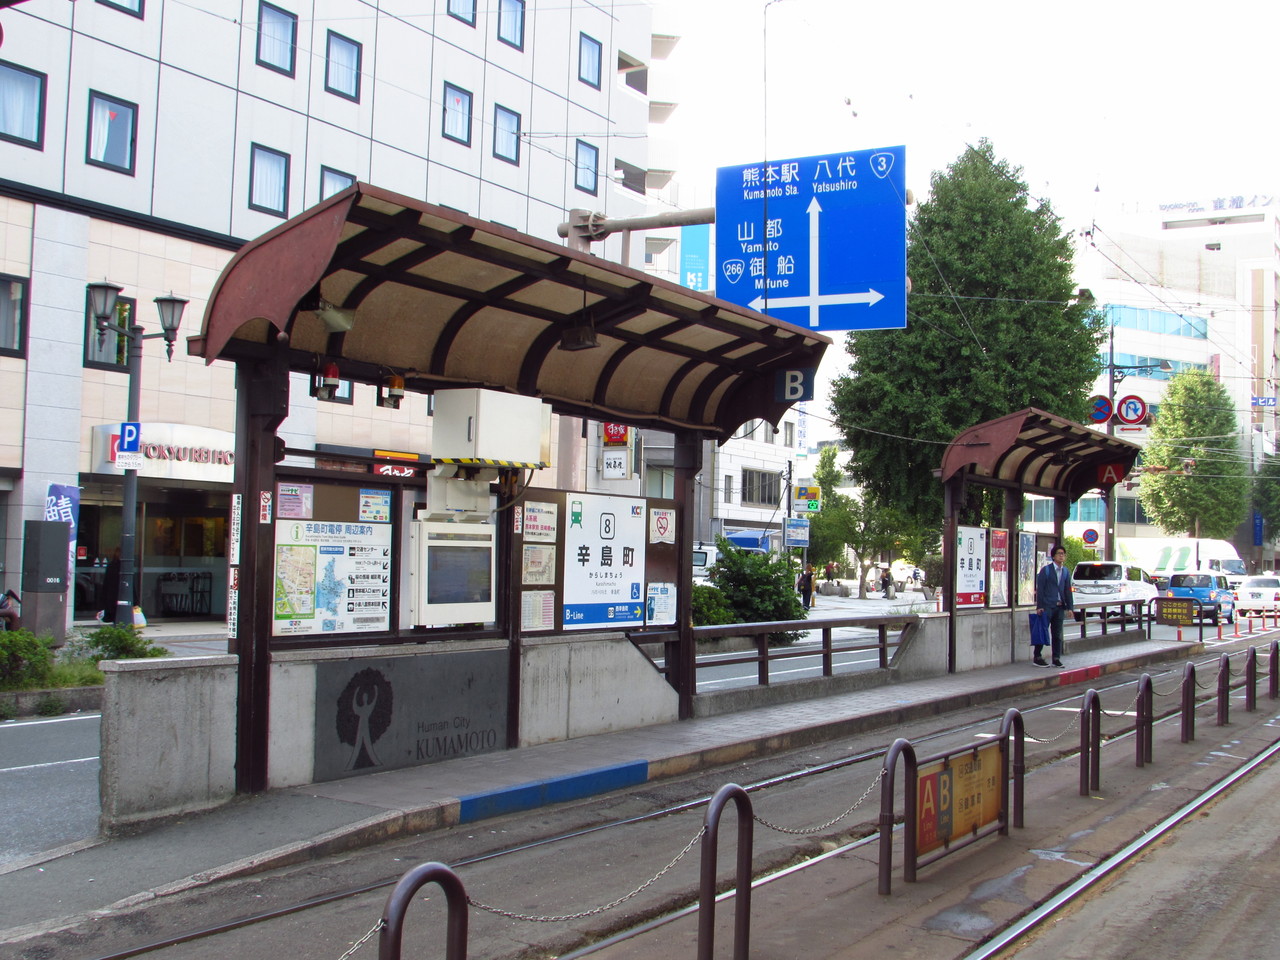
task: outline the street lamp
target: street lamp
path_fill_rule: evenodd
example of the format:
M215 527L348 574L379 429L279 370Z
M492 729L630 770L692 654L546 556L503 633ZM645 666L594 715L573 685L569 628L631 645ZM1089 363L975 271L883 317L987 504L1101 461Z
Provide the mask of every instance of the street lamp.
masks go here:
M1109 354L1107 367L1108 379L1108 398L1110 405L1110 413L1107 419L1107 434L1113 437L1116 412L1116 387L1128 374L1158 370L1162 372L1172 372L1172 364L1165 358L1158 363L1117 365L1115 361L1114 337L1115 323L1113 319L1110 325ZM1115 498L1114 485L1107 488L1104 497L1104 517L1106 525L1105 560L1115 560L1116 523L1114 514Z
M143 341L163 337L166 343L167 358L171 362L178 330L187 301L172 295L154 298L163 328L160 334L146 334L142 325L136 322L127 327L114 321L117 298L123 288L106 280L87 285L100 347L109 331L129 339L128 370L129 384L127 422L139 421L142 348ZM126 469L124 473L119 582L114 622L121 625L132 623L133 587L136 571L135 534L137 503L137 469Z

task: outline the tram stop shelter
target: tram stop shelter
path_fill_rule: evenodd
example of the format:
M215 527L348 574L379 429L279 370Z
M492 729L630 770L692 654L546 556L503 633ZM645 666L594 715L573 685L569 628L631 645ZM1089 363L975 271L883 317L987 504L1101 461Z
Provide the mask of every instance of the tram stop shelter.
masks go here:
M973 634L1017 637L1019 627L1014 611L1034 604L1033 585L1037 547L1061 541L1072 504L1088 491L1097 489L1107 494L1131 472L1141 450L1140 446L1035 408L1028 408L963 430L946 446L937 475L944 485L943 587L944 608L949 614L947 647L948 673L968 667L958 659L980 647ZM965 527L960 523L969 490L975 486L1003 490L1003 531L987 531ZM1054 499L1054 534L1037 545L1035 536L1018 534L1024 493ZM962 554L982 552L984 581L979 590L960 582ZM1003 553L979 542L989 534L1002 532L1007 539ZM1114 536L1114 518L1106 517L1106 537ZM1004 569L995 569L1000 559Z
M675 435L674 548L668 553L668 576L679 586L675 615L688 668L669 671L676 687L693 679L690 604L693 487L703 439L726 440L747 420L777 422L796 398L778 390L817 368L828 338L624 267L434 205L359 182L244 246L225 268L209 300L201 333L188 341L191 354L237 364L236 476L231 523L229 630L236 671L236 790L251 793L281 784L277 752L313 750L318 765L321 748L307 742L288 744L288 726L308 723L307 709L331 693L342 703L335 718L357 768L387 746L375 743L389 703L349 689L328 690L323 679L299 683L287 659L302 650L347 660L374 646L385 662L431 657L432 677L450 672L440 651L464 646L429 641L463 639L473 670L501 677L497 748L520 744L521 601L510 518L523 500L526 462L498 472L496 628L474 623L441 633L402 622L402 576L390 576L390 610L385 629L356 636L280 634L273 520L281 515L280 478L324 484L315 451L287 449L277 430L289 412L290 373L305 375L317 391L331 376L377 387L380 398L399 387L409 394L473 387L541 400L559 415L664 430ZM418 478L376 477L393 489L389 515L406 521L439 465L422 456ZM418 752L455 745L460 742L435 736L417 741ZM407 537L397 528L389 551L393 560L406 552Z

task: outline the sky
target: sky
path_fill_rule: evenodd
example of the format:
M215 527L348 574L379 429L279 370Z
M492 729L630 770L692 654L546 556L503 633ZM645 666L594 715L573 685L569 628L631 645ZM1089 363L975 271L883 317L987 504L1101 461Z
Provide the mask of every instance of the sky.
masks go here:
M1280 130L1275 65L1280 46L1280 5L1271 0L1159 3L1136 0L1045 2L901 0L660 0L654 30L682 37L666 64L652 71L651 98L679 102L662 135L675 145L682 208L714 205L714 168L770 160L905 145L907 187L923 200L931 177L984 137L991 141L998 156L1021 168L1032 196L1049 200L1068 229L1111 224L1125 212L1154 211L1158 204L1280 192ZM831 378L846 368L842 335L836 333L819 378L814 414L824 414ZM809 423L809 442L835 436L817 417Z

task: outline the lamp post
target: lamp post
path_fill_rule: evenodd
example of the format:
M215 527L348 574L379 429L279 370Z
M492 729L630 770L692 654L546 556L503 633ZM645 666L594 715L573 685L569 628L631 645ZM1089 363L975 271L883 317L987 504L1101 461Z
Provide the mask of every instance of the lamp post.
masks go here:
M160 316L162 333L146 334L142 325L135 320L127 327L114 321L117 298L123 287L104 281L87 285L100 347L108 331L128 339L128 372L129 384L127 422L139 421L142 349L144 340L163 337L166 343L167 357L170 363L186 300L171 295L154 299ZM126 469L124 473L121 527L121 552L117 600L114 623L131 625L136 569L135 534L137 505L137 469Z
M1108 365L1108 399L1110 403L1110 413L1107 419L1107 434L1112 437L1115 433L1116 403L1116 387L1131 372L1158 370L1162 372L1171 372L1172 366L1168 360L1164 359L1155 364L1141 364L1119 365L1115 364L1115 350L1114 337L1115 323L1113 318L1110 325ZM1104 518L1106 526L1105 550L1104 559L1115 560L1116 522L1114 512L1116 498L1113 485L1106 490L1104 496Z

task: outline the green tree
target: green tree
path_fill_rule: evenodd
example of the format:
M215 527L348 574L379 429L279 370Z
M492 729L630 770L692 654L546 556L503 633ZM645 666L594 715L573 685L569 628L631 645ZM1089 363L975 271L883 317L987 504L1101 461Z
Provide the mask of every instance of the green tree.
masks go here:
M1253 504L1263 519L1268 539L1274 537L1276 532L1280 530L1280 456L1273 455L1266 458L1255 478L1253 490Z
M1143 453L1144 474L1139 493L1143 508L1165 533L1212 538L1230 538L1248 513L1250 488L1239 446L1237 421L1231 398L1224 387L1202 370L1180 372L1170 380L1151 429L1151 437Z
M850 374L836 380L832 396L834 417L852 455L849 471L875 504L894 507L921 529L941 529L941 485L932 477L946 444L964 428L1031 406L1077 421L1086 415L1089 390L1100 369L1101 319L1089 301L1075 297L1072 242L1047 202L1032 199L1019 169L998 158L986 140L968 149L944 172L932 176L930 198L918 205L910 229L907 260L911 283L906 330L850 332L846 347L852 357Z
M720 556L709 572L710 578L723 597L734 618L731 622L749 623L806 619L806 613L794 588L795 572L788 557L738 549L727 539L721 537L716 540ZM800 635L798 631L773 633L769 635L771 644L793 643Z

